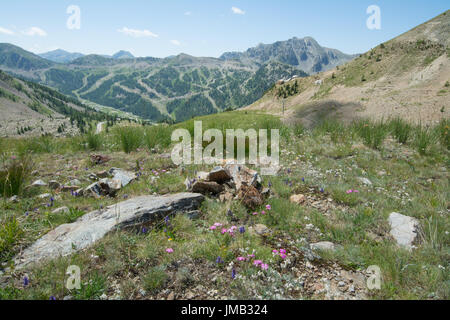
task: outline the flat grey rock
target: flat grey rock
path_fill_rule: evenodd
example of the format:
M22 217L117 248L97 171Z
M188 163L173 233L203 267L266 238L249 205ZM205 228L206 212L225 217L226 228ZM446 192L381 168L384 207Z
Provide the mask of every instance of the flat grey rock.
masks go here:
M108 207L103 210L94 211L85 215L73 223L59 226L42 237L16 257L14 261L17 269L22 269L30 264L43 261L49 259L54 259L61 256L66 256L90 246L110 232L117 229L121 229L139 227L147 223L162 219L169 215L181 212L190 212L198 209L201 203L204 199L203 195L192 193L181 193L177 194L164 196L143 196L128 200Z
M310 245L311 250L326 251L334 251L335 249L335 244L331 242L324 241L324 242L313 243L311 244Z
M389 222L391 229L390 233L396 241L398 245L408 250L412 250L413 244L417 238L420 225L418 220L414 218L394 212L389 215Z

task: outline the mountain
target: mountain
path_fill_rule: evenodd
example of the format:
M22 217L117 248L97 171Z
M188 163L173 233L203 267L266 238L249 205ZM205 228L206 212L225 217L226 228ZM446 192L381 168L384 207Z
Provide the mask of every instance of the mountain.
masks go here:
M249 105L257 100L280 79L287 79L294 76L303 77L308 75L302 68L328 68L344 61L348 61L351 57L336 50L321 48L311 37L305 40L295 39L271 45L278 49L269 50L267 46L260 46L241 54L235 53L240 58L231 58L232 54L224 54L221 58L195 57L185 54L163 58L134 58L129 52L121 51L111 57L99 55L85 55L62 65L37 57L46 63L43 67L31 70L19 64L0 64L0 68L14 75L19 75L56 89L62 93L81 100L87 103L110 107L155 121L165 120L169 117L176 121L182 121L195 116L220 112L227 109L234 109ZM309 48L306 59L301 63L283 53L285 47L291 46L293 56L300 58L305 51L299 51L301 47L300 43Z
M76 99L64 95L54 90L36 83L13 77L0 70L0 137L20 135L40 135L48 133L57 135L62 134L73 134L87 129L86 124L92 121L112 120L114 117L108 115L90 108Z
M30 52L26 51L21 48L11 44L5 43L0 43L0 65L1 67L21 72L23 71L30 72L34 70L39 70L51 67L55 64L54 63Z
M224 53L220 58L223 60L237 60L247 64L252 63L263 64L272 61L276 61L297 67L302 70L310 74L328 70L353 59L355 56L342 53L338 50L326 48L319 45L316 40L310 37L306 37L301 39L295 38L286 41L282 41L271 44L261 44L244 52L232 52Z
M121 51L118 52L111 57L114 59L133 59L134 57L130 52L121 50L123 51Z
M41 57L48 60L59 63L67 63L84 56L83 54L79 53L72 53L59 49L56 50L40 54L38 55Z
M383 43L346 64L312 76L278 84L261 99L247 108L282 114L283 99L285 108L284 116L288 119L302 122L306 125L312 125L325 118L342 118L351 122L354 118L367 117L382 119L398 116L414 122L433 123L450 116L450 111L448 105L450 90L450 10L429 21L387 42Z

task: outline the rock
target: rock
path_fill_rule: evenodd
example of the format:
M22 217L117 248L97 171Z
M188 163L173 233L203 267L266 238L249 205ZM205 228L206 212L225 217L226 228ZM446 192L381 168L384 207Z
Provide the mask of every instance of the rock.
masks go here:
M47 199L52 197L52 195L48 193L44 193L46 194L42 194L36 197L40 198L38 199Z
M48 185L50 189L55 190L59 189L61 186L61 185L58 181L54 180L50 181L49 181Z
M211 181L216 182L220 184L222 184L232 179L231 175L227 170L222 167L216 167L209 173L208 178L208 180Z
M271 192L270 188L265 188L261 191L261 195L265 198L266 198L270 197L271 193Z
M52 214L66 213L69 212L69 208L68 208L64 206L64 207L59 208L52 211Z
M137 178L136 174L135 173L123 170L121 169L113 168L108 172L113 176L113 180L119 180L121 183L121 187L125 187L126 186Z
M175 300L175 295L173 291L171 292L170 293L167 298L167 300L171 300L169 301Z
M195 211L191 211L186 213L187 217L191 220L195 220L200 218L201 214L202 214L201 211L197 210L193 210Z
M219 197L220 202L223 202L221 203L232 201L234 199L234 195L233 194L229 192L226 192L222 194Z
M300 205L304 203L306 200L306 196L302 194L297 194L299 195L292 195L290 198L290 202L293 203Z
M372 182L368 179L363 177L359 177L358 180L362 183L367 186L372 186Z
M226 164L225 168L231 176L236 187L236 190L239 191L244 181L248 186L252 186L259 190L260 190L261 186L262 180L257 172L248 168L244 165L234 164Z
M102 210L94 211L82 217L73 223L61 225L56 228L45 235L23 251L14 260L17 269L21 269L33 263L48 259L53 259L62 256L66 256L88 247L105 236L105 235L114 230L132 228L139 228L146 224L160 220L167 216L182 212L188 212L198 209L204 198L201 194L187 193L182 193L166 196L142 196L112 205Z
M224 187L215 182L200 181L196 181L192 186L192 192L196 193L207 194L218 194L224 191Z
M68 185L71 186L80 186L81 184L81 183L78 179L74 179L70 181L69 181Z
M12 196L12 197L8 199L8 201L14 203L18 203L19 201L19 197L16 195Z
M250 185L242 184L240 188L237 196L247 208L252 209L254 209L264 204L264 200L261 194L255 187Z
M111 158L107 156L97 155L91 155L90 157L92 162L97 165L105 163L110 161L111 159Z
M33 182L29 187L45 187L47 186L47 182L46 184L43 180L37 180Z
M310 248L313 250L326 251L334 251L335 249L335 244L331 242L327 242L326 241L322 242L314 243L310 244Z
M97 172L96 175L97 176L100 178L107 178L109 177L109 173L105 170L103 171Z
M256 224L255 226L251 227L249 227L249 232L254 234L261 235L259 236L269 235L271 232L271 230L266 226L262 224Z
M394 212L389 215L389 222L391 229L390 233L396 241L398 245L408 250L412 250L413 244L417 238L420 225L418 220L414 218Z
M88 179L92 181L98 181L99 179L100 178L96 175L92 173L91 172L88 176Z

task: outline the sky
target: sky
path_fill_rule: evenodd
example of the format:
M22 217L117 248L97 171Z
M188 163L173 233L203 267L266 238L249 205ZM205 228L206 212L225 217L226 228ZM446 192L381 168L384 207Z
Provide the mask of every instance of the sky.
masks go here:
M308 36L315 38L322 46L338 49L346 53L363 53L379 44L397 36L449 9L450 0L309 0L134 0L119 1L111 0L15 0L2 3L0 13L0 42L12 43L34 53L41 53L57 49L86 54L113 54L120 50L126 50L137 56L165 57L182 53L198 56L219 57L222 53L230 51L244 51L261 43L271 43L296 37L301 38ZM380 19L370 21L380 21L379 29L368 28L367 21L375 12L366 10L374 5L380 9Z

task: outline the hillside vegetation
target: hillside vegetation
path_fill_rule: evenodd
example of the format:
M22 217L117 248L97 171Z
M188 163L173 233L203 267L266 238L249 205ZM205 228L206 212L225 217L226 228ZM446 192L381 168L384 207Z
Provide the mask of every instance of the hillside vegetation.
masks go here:
M285 117L292 119L294 115L307 126L317 121L317 117L338 117L344 120L351 120L356 118L373 117L378 119L399 116L412 122L433 123L449 117L448 103L449 99L450 50L449 46L450 24L450 10L434 19L392 40L378 46L348 63L326 72L278 85L259 101L249 107L250 109L265 110L281 115L283 103L285 107Z

